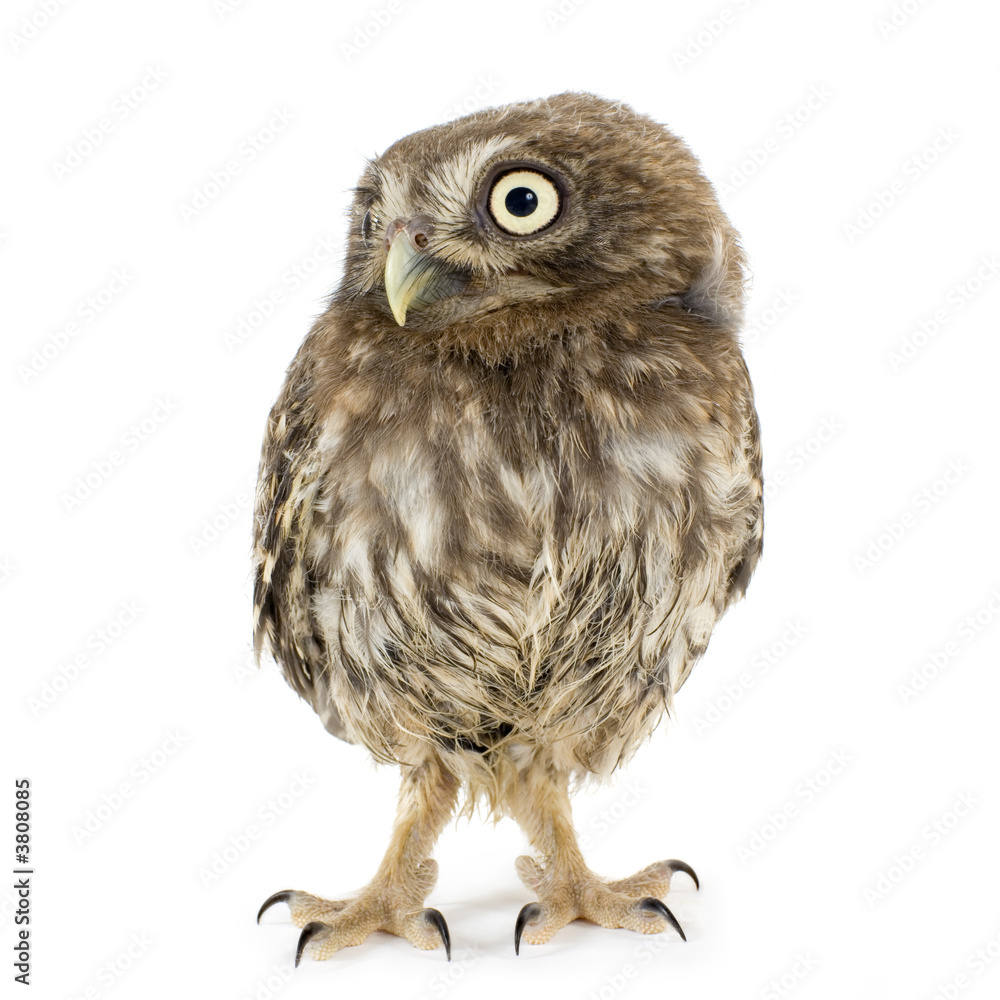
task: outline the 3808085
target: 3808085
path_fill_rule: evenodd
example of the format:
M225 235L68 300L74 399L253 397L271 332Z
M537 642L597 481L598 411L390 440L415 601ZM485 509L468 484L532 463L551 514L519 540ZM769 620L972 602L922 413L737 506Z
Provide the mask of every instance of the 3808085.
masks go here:
M15 815L15 846L18 863L23 864L27 863L26 857L22 858L29 851L30 837L30 779L24 778L16 780L15 785L16 810Z

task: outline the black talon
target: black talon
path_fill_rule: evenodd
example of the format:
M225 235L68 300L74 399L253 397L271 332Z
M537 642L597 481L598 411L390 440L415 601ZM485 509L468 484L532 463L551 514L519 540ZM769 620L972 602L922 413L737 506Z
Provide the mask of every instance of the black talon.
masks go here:
M679 871L686 873L694 882L696 889L700 889L700 883L697 875L690 865L682 861L675 859L671 859L666 862L672 873Z
M299 966L304 949L311 939L323 931L327 929L325 924L317 921L312 921L304 926L299 938L296 951L295 968Z
M676 930L682 939L686 942L686 936L681 926L675 917L666 905L660 900L654 897L646 897L637 903L637 908L643 911L658 914L667 920Z
M436 908L426 908L423 912L424 919L437 930L444 944L448 961L450 962L451 958L451 943L449 929L444 917L442 913Z
M259 924L262 915L273 905L280 902L289 902L294 891L292 890L284 890L274 893L266 899L260 908L257 917L257 923Z
M518 915L515 926L514 938L515 948L515 954L519 956L519 948L522 935L524 929L527 924L536 920L542 913L541 907L536 903L528 903L523 906Z

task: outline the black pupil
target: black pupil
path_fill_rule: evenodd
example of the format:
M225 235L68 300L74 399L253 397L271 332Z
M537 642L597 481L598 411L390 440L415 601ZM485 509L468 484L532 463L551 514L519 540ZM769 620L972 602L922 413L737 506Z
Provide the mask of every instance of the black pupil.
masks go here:
M508 192L505 201L505 207L510 214L517 217L524 217L533 213L538 205L537 195L531 189L524 187L517 187Z

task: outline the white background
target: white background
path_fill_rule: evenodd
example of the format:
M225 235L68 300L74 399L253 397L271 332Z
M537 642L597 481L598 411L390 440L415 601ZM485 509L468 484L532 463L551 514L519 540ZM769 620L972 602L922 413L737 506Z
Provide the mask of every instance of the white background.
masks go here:
M4 635L2 868L13 867L13 779L33 779L33 980L37 997L490 997L494 996L756 998L994 997L1000 984L998 732L1000 565L997 537L997 8L985 2L696 2L672 5L603 0L492 4L423 0L363 2L95 2L4 5L0 91L4 95L0 261L3 277L3 512L0 542ZM515 960L511 932L525 893L512 867L525 842L513 823L459 822L439 842L440 881L430 900L450 921L456 960L385 935L289 974L297 931L279 906L256 928L255 909L271 891L294 886L337 897L361 886L375 870L390 831L397 776L329 735L272 666L249 669L249 491L266 414L297 345L339 278L345 207L364 160L402 135L471 109L578 88L629 101L690 141L744 238L755 272L745 346L762 416L768 486L765 555L745 601L727 616L669 719L613 785L576 799L577 822L595 871L621 877L662 856L687 859L703 878L700 894L680 875L669 899L690 943L575 924ZM12 891L0 887L4 977L12 977Z

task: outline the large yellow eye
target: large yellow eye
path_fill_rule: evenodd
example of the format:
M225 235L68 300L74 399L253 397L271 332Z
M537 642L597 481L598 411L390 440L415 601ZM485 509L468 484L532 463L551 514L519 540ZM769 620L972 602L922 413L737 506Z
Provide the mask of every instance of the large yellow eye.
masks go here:
M494 182L490 191L488 204L491 217L498 227L509 234L522 236L536 233L551 225L560 214L561 198L559 190L550 178L535 170L521 168L502 173Z

